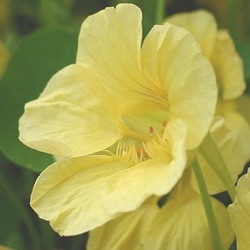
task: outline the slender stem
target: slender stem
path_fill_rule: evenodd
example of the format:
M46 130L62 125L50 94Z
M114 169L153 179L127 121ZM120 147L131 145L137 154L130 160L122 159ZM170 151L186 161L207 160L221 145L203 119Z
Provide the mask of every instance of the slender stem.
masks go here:
M226 188L232 200L233 201L236 194L235 186L228 169L225 161L222 155L220 150L217 145L212 136L210 132L208 134L204 140L199 150L201 154L220 179L222 181Z
M209 194L207 188L201 169L197 160L192 165L194 172L200 191L201 194L204 207L211 233L214 245L214 249L218 250L222 250L223 249L220 235L216 219Z
M15 193L10 186L7 181L6 182L4 178L0 173L0 185L5 191L8 196L12 201L16 209L21 216L25 222L28 230L30 234L30 237L33 242L33 245L34 249L41 249L40 239L37 233L37 231L26 209L20 201L18 197L17 197Z
M156 23L158 24L162 22L164 18L165 14L165 4L166 0L157 0L156 5L157 3L156 8Z

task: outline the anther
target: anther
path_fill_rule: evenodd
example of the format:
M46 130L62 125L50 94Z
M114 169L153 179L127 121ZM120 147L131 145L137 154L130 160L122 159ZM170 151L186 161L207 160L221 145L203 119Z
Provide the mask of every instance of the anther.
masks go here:
M153 135L154 131L153 127L151 126L150 125L149 130L150 135Z
M162 127L165 128L167 125L167 121L165 121L162 123Z
M143 147L144 146L136 146L136 150L137 154L140 158L140 161L142 161L143 157L147 157L148 156L146 152Z

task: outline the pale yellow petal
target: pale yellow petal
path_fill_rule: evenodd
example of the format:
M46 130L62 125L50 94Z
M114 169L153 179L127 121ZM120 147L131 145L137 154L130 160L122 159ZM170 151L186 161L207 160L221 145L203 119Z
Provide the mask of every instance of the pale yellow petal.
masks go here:
M182 27L190 31L200 46L203 53L207 58L209 58L213 49L215 42L217 31L217 26L216 21L213 15L207 11L205 10L198 10L188 13L183 13L175 14L169 17L166 21L174 25Z
M113 97L121 108L126 109L126 107L137 103L138 99L136 97L140 92L143 87L143 82L140 67L140 51L142 35L142 28L141 24L142 14L139 8L132 4L120 4L115 8L109 7L89 17L83 22L80 33L77 57L77 63L90 65L101 80L103 86Z
M152 223L145 242L145 250L149 250L153 249L162 250L168 249L175 250L185 249L186 250L192 249L207 250L213 249L213 242L202 201L200 196L194 193L190 193L188 196L184 194L174 198L166 203ZM212 198L212 203L217 221L222 240L223 249L228 249L234 239L234 235L230 226L230 221L226 212L226 208L220 203L216 199Z
M214 74L211 65L202 54L197 44L189 32L181 28L167 24L163 25L154 26L145 39L142 49L142 65L145 74L150 81L164 90L168 104L169 117L170 121L176 119L181 119L188 124L187 144L187 148L190 149L197 147L207 132L212 121L214 114L217 96L217 88Z
M88 242L87 249L90 250L126 250L130 249L133 250L137 250L141 249L141 247L148 231L151 223L159 211L158 206L150 201L147 201L137 210L133 212L124 214L100 227L97 228L90 232Z
M197 45L191 35L182 29L168 25L162 26L155 26L146 38L141 52L141 12L135 5L129 4L121 4L114 8L108 8L90 17L83 23L79 39L79 46L77 59L77 63L90 65L95 71L105 89L114 99L121 111L123 116L147 114L153 112L166 111L166 119L182 119L188 123L189 133L187 141L188 148L194 148L200 143L206 133L212 119L217 95L215 83L215 77L210 66L199 50ZM201 87L201 81L204 85ZM142 63L143 72L141 68Z
M103 207L101 203L103 199L103 189L109 176L127 167L124 162L118 161L116 158L108 156L88 156L84 157L72 158L57 162L48 167L38 178L34 186L31 197L31 205L41 218L48 220L55 231L62 235L77 235L93 229L116 217L119 214L112 214L107 212Z
M234 232L235 231L237 242L237 249L240 250L248 250L250 246L250 233L249 235L250 229L250 168L247 173L239 179L236 189L237 190L237 194L233 203L228 207L228 211L231 221Z
M85 232L95 228L114 218L124 212L132 211L139 207L146 199L155 194L160 196L170 191L180 178L185 167L186 160L185 149L185 136L186 128L183 122L179 121L175 121L167 126L164 139L170 146L164 151L166 155L157 157L158 145L148 146L147 149L154 159L146 160L134 166L128 159L121 156L103 156L99 155L65 159L57 162L48 167L39 177L35 183L31 198L31 205L42 219L49 220L53 228L62 235L73 235ZM171 150L171 162L169 159L168 150ZM161 154L161 147L159 151Z
M246 120L240 114L235 112L230 112L225 117L225 121L224 126L213 133L216 141L226 161L234 180L236 180L236 175L239 175L247 161L250 160L250 149L249 145L250 137L250 127Z
M103 205L108 212L113 214L119 212L128 212L137 209L144 201L146 199L152 195L160 196L169 193L181 177L184 170L186 162L185 143L186 128L183 123L175 121L169 124L166 129L166 137L164 138L168 143L168 147L166 150L162 149L161 145L149 144L145 151L152 159L147 160L124 170L116 173L108 179L106 188L103 190L105 198Z
M213 16L208 12L204 10L199 10L188 13L183 13L174 15L166 20L171 23L178 26L183 27L189 30L199 44L203 53L211 62L215 71L219 88L221 95L224 99L230 99L238 97L242 94L245 89L246 85L244 79L243 65L241 59L235 50L233 42L230 36L226 30L217 31L217 27L216 22Z
M72 65L65 68L54 75L41 95L37 100L28 103L25 107L25 113L21 118L19 123L20 139L24 144L37 150L60 156L78 156L88 154L102 150L110 146L121 137L118 122L119 116L113 102L100 85L94 74L88 69L86 69L79 65Z
M235 49L232 39L226 30L222 30L217 33L216 42L210 59L216 74L219 89L221 97L226 100L235 98L241 96L245 89L246 85L244 78L243 64L241 59Z
M250 126L242 116L238 113L234 112L230 112L225 116L223 125L213 131L212 135L223 157L228 168L230 174L233 181L236 182L245 165L250 158L250 149L249 145L250 137ZM205 178L208 188L210 194L214 194L219 193L225 191L225 186L216 175L212 169L207 163L201 155L199 155L198 160L201 166L204 178ZM193 176L194 185L198 188L196 183L195 176Z

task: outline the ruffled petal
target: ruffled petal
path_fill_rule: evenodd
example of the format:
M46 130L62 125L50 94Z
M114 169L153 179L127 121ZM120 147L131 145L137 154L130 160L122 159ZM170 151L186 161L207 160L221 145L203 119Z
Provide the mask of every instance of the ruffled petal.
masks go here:
M144 83L140 67L140 54L142 34L142 28L141 24L142 14L140 9L136 6L132 4L119 4L116 8L110 7L95 14L89 17L84 21L80 32L77 56L77 63L82 64L86 64L92 67L100 79L107 92L112 95L116 102L121 108L126 110L128 106L132 106L136 104L144 87Z
M118 214L111 214L104 209L101 203L103 199L103 188L109 176L129 166L113 157L107 156L87 156L85 157L71 158L57 162L48 167L38 178L34 186L31 197L31 205L41 218L49 221L54 230L61 235L77 235L93 229L116 217Z
M199 10L188 13L182 13L174 15L167 19L166 21L172 24L182 27L186 28L194 37L199 44L203 53L211 62L215 71L218 85L222 95L223 99L232 99L240 96L246 88L246 84L244 80L243 66L242 61L235 49L233 42L230 36L226 30L217 31L217 27L215 19L212 14L204 10Z
M140 249L146 236L151 223L159 211L158 207L153 201L149 200L142 205L139 209L133 212L124 214L100 227L95 229L89 233L88 245L87 246L88 250L111 250L109 249L115 250Z
M147 160L133 166L122 171L118 172L109 178L107 185L103 190L105 199L103 205L108 212L113 214L119 212L128 212L137 209L143 202L145 200L152 195L160 196L169 193L181 177L185 168L186 160L185 145L186 125L179 121L176 121L169 124L166 128L166 137L164 138L168 143L168 147L166 150L162 149L161 145L154 144L150 144L145 148L147 153L152 159Z
M189 32L181 28L168 24L154 26L144 41L142 49L142 64L144 72L147 77L152 83L160 88L164 89L168 103L169 117L170 121L179 118L188 124L187 144L187 148L190 149L197 147L204 137L208 130L213 118L217 99L217 88L215 78L212 67L202 54L197 44Z
M186 29L191 32L191 33L194 37L200 46L203 53L209 59L215 43L217 31L217 26L216 21L212 14L207 11L203 10L197 10L189 13L181 13L170 16L166 21L174 25L185 28Z
M250 229L250 170L248 170L247 174L246 174L240 178L237 184L236 191L237 189L237 194L233 203L233 204L229 205L228 210L229 215L231 220L232 227L235 232L237 241L237 249L240 250L248 250L250 245L250 239L249 235Z
M85 232L93 229L116 217L122 213L132 211L136 209L148 198L153 195L160 195L165 194L170 191L180 178L184 170L186 162L185 147L185 141L186 127L184 123L180 121L176 121L169 124L166 128L164 142L169 146L166 150L156 143L145 146L145 150L154 159L149 159L137 164L133 164L129 159L121 155L113 156L103 156L99 155L65 159L53 164L42 173L37 180L32 193L31 200L31 205L41 218L49 220L53 228L62 235L73 235ZM169 155L168 151L171 151L171 158Z
M70 157L90 154L104 149L110 146L117 141L121 137L119 123L119 116L114 104L100 85L94 74L88 69L86 69L79 65L71 65L58 72L49 82L46 88L38 99L25 105L25 113L21 118L19 123L20 139L24 144L37 150L60 156L65 156Z
M213 239L212 241L210 230L205 213L202 201L200 196L194 193L190 193L189 195L181 195L170 200L163 206L157 216L152 223L145 242L145 250L157 249L161 250L166 249L176 250L183 249L196 249L209 250L213 249ZM226 208L220 203L216 199L212 198L212 203L220 232L223 246L223 249L229 249L230 246L234 238L234 235L230 226L230 221L226 212Z
M246 88L246 84L244 78L243 64L241 59L235 49L232 39L226 30L222 30L217 33L216 42L210 60L214 68L220 93L223 99L227 100L236 98L242 95Z

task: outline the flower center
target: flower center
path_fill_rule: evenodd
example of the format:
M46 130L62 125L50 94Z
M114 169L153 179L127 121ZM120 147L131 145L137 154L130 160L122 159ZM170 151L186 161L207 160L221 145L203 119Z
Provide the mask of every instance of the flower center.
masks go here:
M167 121L163 121L161 130L153 128L155 126L148 126L148 135L135 134L135 132L131 132L132 134L126 134L131 136L132 135L134 140L130 141L125 139L121 139L118 143L116 150L116 156L120 157L129 162L133 164L137 164L145 160L159 157L164 158L168 157L168 143L165 137L165 129L167 125Z

